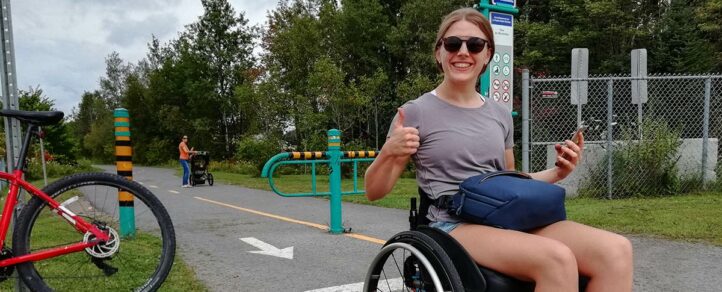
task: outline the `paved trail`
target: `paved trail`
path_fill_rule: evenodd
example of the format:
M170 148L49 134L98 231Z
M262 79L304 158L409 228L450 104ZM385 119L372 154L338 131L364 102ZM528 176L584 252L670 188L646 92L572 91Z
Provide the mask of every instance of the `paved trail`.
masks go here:
M408 211L343 203L344 226L353 228L353 234L331 235L323 230L328 223L329 211L328 201L310 198L284 198L270 192L226 185L217 182L213 187L203 185L192 188L180 188L180 180L173 170L156 168L134 167L134 178L153 191L167 207L175 225L179 244L179 253L197 273L199 278L213 291L305 291L321 289L325 291L360 291L360 285L371 260L379 250L383 241L400 231L408 229ZM629 236L634 245L635 259L635 291L722 291L722 247L671 241L647 237ZM277 248L279 257L256 252L264 244ZM292 248L292 259L279 255L285 253L287 257Z

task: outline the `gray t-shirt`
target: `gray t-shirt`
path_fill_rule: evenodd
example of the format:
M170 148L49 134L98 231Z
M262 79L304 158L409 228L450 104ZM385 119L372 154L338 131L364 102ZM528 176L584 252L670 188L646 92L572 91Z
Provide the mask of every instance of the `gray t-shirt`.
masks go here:
M479 108L461 108L448 103L437 97L433 91L403 105L405 115L404 126L419 129L420 145L416 154L412 156L416 169L416 176L419 187L433 199L446 195L452 195L458 191L458 185L466 178L482 173L506 169L505 150L513 147L513 119L507 108L497 102L487 101ZM455 222L459 220L443 210L430 206L428 218L432 221L442 221Z

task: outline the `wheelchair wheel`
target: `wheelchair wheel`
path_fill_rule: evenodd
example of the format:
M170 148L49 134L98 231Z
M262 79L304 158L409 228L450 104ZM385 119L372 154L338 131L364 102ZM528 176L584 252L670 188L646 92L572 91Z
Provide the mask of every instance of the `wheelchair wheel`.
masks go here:
M363 291L438 291L464 291L463 285L455 268L449 257L433 239L422 233L414 231L405 231L394 236L384 247L378 255L374 258L366 276Z

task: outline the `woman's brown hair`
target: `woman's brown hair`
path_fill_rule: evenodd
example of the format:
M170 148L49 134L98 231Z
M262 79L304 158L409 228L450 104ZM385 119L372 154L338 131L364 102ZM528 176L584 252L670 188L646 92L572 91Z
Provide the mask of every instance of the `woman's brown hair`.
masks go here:
M438 51L442 44L442 39L444 35L453 24L461 20L465 20L478 26L480 29L488 39L488 48L490 51L490 56L494 56L495 46L494 37L490 22L488 20L482 13L473 8L462 8L453 11L444 17L437 33L434 49L434 54ZM441 64L437 61L437 66L442 73L443 71ZM481 72L485 72L487 64L483 68Z

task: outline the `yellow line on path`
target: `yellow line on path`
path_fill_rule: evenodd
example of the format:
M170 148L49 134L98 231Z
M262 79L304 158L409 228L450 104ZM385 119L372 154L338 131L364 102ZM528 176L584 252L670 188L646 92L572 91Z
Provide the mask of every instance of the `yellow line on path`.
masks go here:
M210 203L234 209L259 215L276 219L283 221L304 225L326 231L329 230L327 226L315 223L303 221L295 219L259 211L241 207L229 204L208 199L200 197L193 197L196 199ZM383 245L387 241L360 234L350 233L344 233L345 236L357 239L379 244Z

